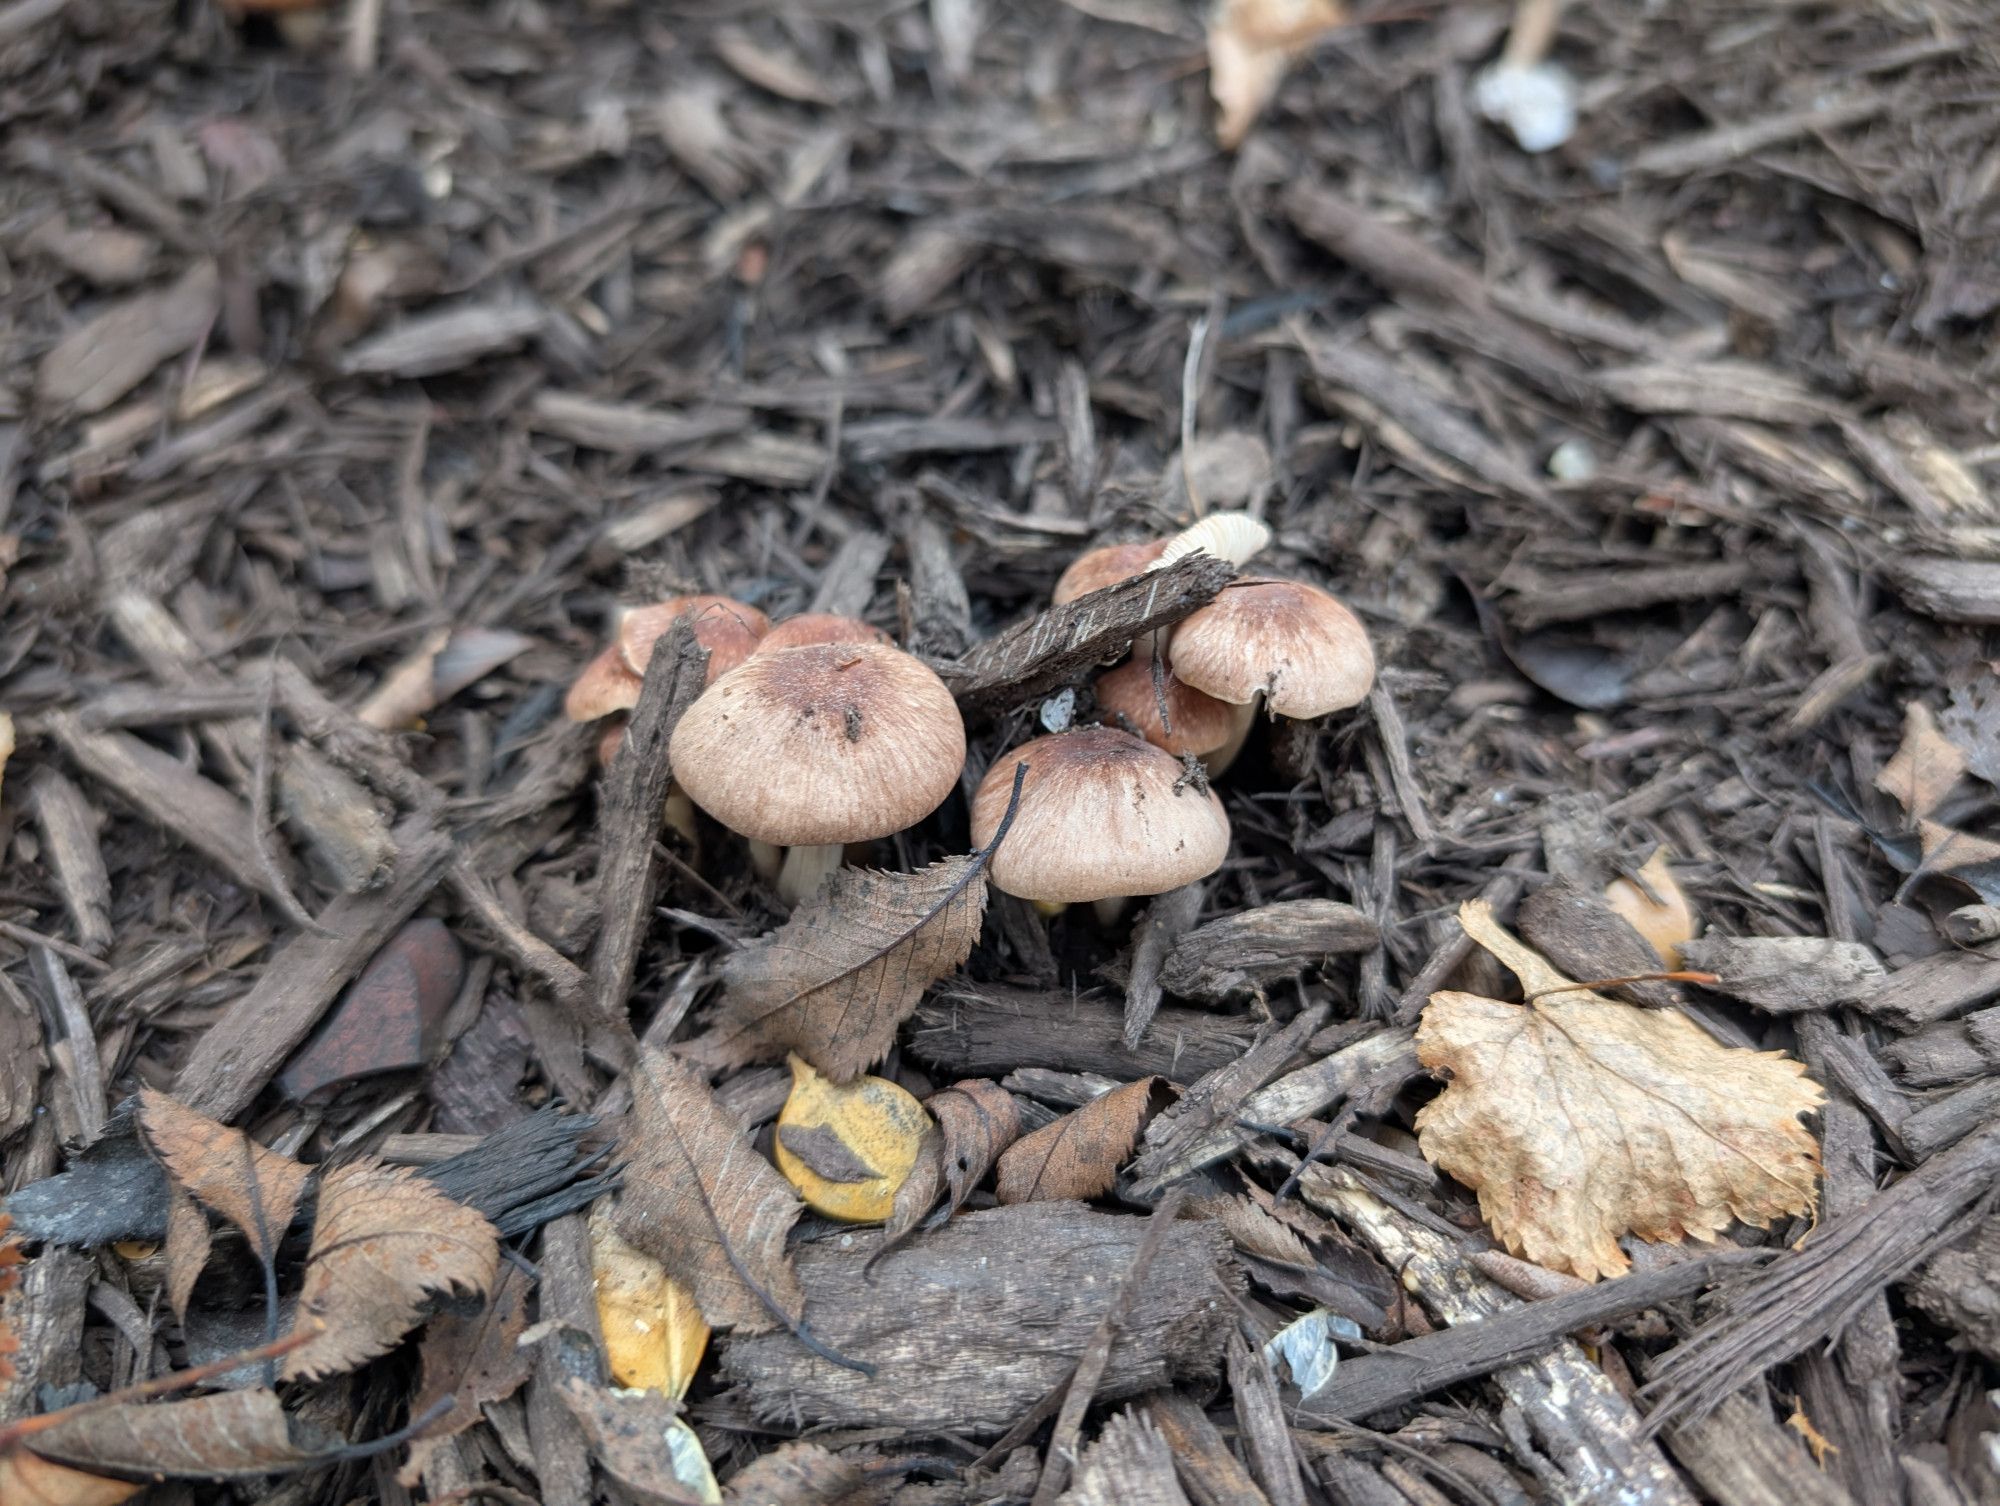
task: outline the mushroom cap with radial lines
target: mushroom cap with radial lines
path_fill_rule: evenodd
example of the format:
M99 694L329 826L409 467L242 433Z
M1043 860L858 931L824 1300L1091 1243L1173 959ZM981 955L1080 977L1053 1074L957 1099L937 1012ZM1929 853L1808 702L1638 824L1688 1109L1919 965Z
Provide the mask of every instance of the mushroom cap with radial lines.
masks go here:
M768 653L786 649L826 644L851 643L894 645L889 634L855 618L833 613L805 613L788 618L772 626L758 643L754 653Z
M1052 592L1052 604L1062 605L1089 593L1140 575L1159 557L1166 547L1166 541L1158 539L1102 546L1079 556L1060 576Z
M971 826L975 847L990 843L1008 806L1017 763L1028 763L1015 822L989 861L989 875L996 887L1017 897L1051 903L1073 903L1166 892L1216 871L1226 857L1230 836L1229 821L1216 795L1185 781L1182 765L1172 756L1122 730L1099 726L1038 738L997 758L974 796Z
M1215 698L1241 705L1263 693L1272 712L1302 721L1351 707L1366 699L1375 677L1375 658L1365 627L1347 607L1317 587L1290 580L1258 579L1232 583L1173 629L1167 658L1180 679Z
M746 837L780 846L822 845L868 840L906 829L936 809L956 786L966 756L963 722L949 690L929 667L898 649L874 644L839 644L802 647L753 656L707 689L685 712L671 737L669 755L674 779L693 801L725 826Z
M1153 678L1154 659L1135 657L1099 676L1094 687L1098 704L1105 713L1124 717L1146 741L1176 757L1182 754L1204 755L1225 746L1236 732L1237 708L1193 688L1170 671L1165 671L1163 687L1169 721L1163 724Z

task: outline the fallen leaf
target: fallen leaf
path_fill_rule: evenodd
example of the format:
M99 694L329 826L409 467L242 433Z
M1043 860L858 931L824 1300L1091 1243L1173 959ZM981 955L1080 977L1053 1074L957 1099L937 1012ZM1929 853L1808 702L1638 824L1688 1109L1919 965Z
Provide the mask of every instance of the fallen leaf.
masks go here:
M1916 824L1921 859L1903 886L1904 892L1924 878L1943 875L1967 886L1987 904L2000 904L2000 842L1966 833L1938 822L1921 819Z
M615 1204L606 1197L594 1206L588 1223L596 1303L612 1379L621 1387L656 1390L676 1399L684 1397L707 1348L711 1332L688 1289L669 1275L663 1264L624 1241L615 1230Z
M375 953L307 1041L289 1061L277 1078L278 1087L296 1102L312 1099L342 1084L388 1072L413 1070L432 1060L439 1047L441 1032L465 974L464 950L447 926L433 916L405 922Z
M396 1479L408 1489L417 1486L432 1455L454 1436L481 1422L483 1405L507 1399L525 1383L531 1369L530 1357L517 1343L527 1326L528 1282L516 1265L501 1265L489 1298L476 1314L447 1313L430 1321L420 1345L421 1382L408 1410L412 1418L422 1416L440 1402L449 1401L450 1407L425 1427Z
M1644 887L1623 876L1612 880L1603 892L1606 903L1638 931L1660 957L1669 972L1681 968L1680 946L1694 938L1699 926L1694 909L1672 872L1665 846L1656 849L1638 871Z
M895 1249L922 1222L945 1192L949 1191L948 1213L955 1213L1005 1149L1021 1135L1019 1102L997 1083L984 1079L967 1079L930 1096L925 1105L934 1120L910 1174L897 1193L893 1209L885 1227L885 1237L870 1260L871 1267Z
M367 1158L326 1171L319 1185L317 1212L294 1332L323 1324L311 1339L285 1359L283 1379L313 1379L345 1371L392 1349L420 1320L426 1299L454 1289L485 1297L491 1292L498 1263L498 1236L490 1223L477 1212L445 1196L433 1184L410 1171Z
M1912 819L1928 816L1935 810L1968 767L1966 755L1942 733L1928 708L1918 701L1906 704L1903 740L1897 752L1878 772L1874 782L1877 789L1897 800Z
M1278 90L1291 61L1329 31L1345 23L1346 12L1339 0L1218 0L1207 28L1212 95L1220 108L1216 137L1224 149L1235 150Z
M643 1056L633 1077L634 1106L622 1143L627 1165L616 1223L620 1237L661 1261L670 1274L690 1288L705 1320L715 1327L755 1333L800 1322L804 1297L785 1246L787 1233L804 1208L785 1179L750 1146L739 1123L720 1107L699 1070L665 1051L650 1051Z
M1988 667L1954 678L1950 698L1940 719L1942 731L1964 754L1969 771L1991 785L2000 785L2000 678Z
M311 1172L293 1159L263 1147L241 1131L222 1124L149 1087L140 1091L139 1121L147 1142L173 1180L197 1201L229 1221L246 1237L261 1263L269 1265L294 1216Z
M928 985L963 964L977 940L987 897L984 852L944 859L910 875L844 868L772 935L731 955L724 965L725 996L711 1029L693 1049L698 1059L731 1067L796 1051L837 1082L850 1080L887 1054L900 1024L913 1012Z
M171 286L133 296L115 304L73 332L44 355L35 375L39 402L80 416L99 412L139 384L161 363L189 349L206 334L221 308L220 282L215 264L203 258Z
M166 1235L164 1245L167 1273L166 1285L170 1306L177 1320L185 1323L189 1299L196 1281L205 1267L212 1249L212 1233L206 1215L187 1190L169 1178Z
M339 1442L284 1411L272 1390L256 1388L228 1391L173 1402L134 1402L78 1409L77 1414L34 1432L24 1441L32 1453L75 1468L141 1477L252 1478L304 1465ZM18 1498L7 1495L9 1506Z
M931 1120L917 1100L897 1084L867 1075L843 1086L830 1081L795 1054L789 1060L794 1085L777 1119L773 1154L776 1165L809 1207L826 1216L848 1222L876 1222L890 1217L896 1194L917 1162Z
M1797 1117L1820 1107L1825 1095L1784 1055L1723 1048L1676 1010L1636 1008L1578 990L1543 958L1500 928L1483 902L1473 901L1459 911L1466 933L1517 974L1530 1003L1518 1005L1449 990L1431 995L1415 1040L1422 1063L1450 1080L1443 1093L1418 1113L1416 1125L1423 1155L1477 1192L1482 1214L1505 1248L1538 1264L1591 1280L1624 1272L1630 1264L1616 1241L1625 1232L1653 1242L1711 1238L1735 1218L1760 1226L1815 1207L1819 1146Z
M1012 1144L999 1158L996 1192L1001 1204L1067 1199L1088 1200L1108 1192L1168 1089L1164 1077L1148 1076L1114 1089Z
M760 1456L730 1479L726 1498L730 1506L833 1506L865 1485L867 1477L860 1465L812 1442L791 1442Z
M716 1506L722 1499L698 1440L677 1415L678 1403L651 1391L614 1391L592 1385L576 1376L563 1376L558 1395L587 1436L593 1458L603 1472L645 1506Z

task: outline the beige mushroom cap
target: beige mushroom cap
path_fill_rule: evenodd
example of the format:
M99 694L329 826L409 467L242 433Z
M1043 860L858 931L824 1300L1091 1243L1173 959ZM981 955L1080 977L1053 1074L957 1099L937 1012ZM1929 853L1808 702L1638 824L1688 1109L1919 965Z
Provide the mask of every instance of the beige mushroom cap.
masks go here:
M699 594L673 598L629 611L620 622L616 639L627 669L642 677L658 640L683 616L692 616L695 639L710 654L705 684L710 685L746 660L770 628L765 613L727 596Z
M1159 557L1166 547L1165 539L1106 545L1079 556L1060 576L1052 592L1052 604L1062 605L1079 597L1140 575Z
M1328 593L1302 582L1264 579L1232 584L1173 629L1168 657L1175 673L1187 683L1221 700L1244 705L1263 692L1273 713L1303 721L1353 706L1365 699L1375 679L1375 658L1365 627L1351 611Z
M1146 741L1176 757L1183 754L1204 755L1224 746L1236 732L1237 714L1235 707L1195 689L1170 671L1166 672L1163 686L1169 720L1163 724L1152 675L1153 659L1135 657L1100 676L1093 687L1100 707L1109 714L1122 715Z
M641 678L626 667L615 642L601 651L590 661L569 688L564 701L565 715L573 722L590 722L615 713L629 710L636 704L642 683Z
M1008 807L1017 763L1029 764L1015 821L990 861L990 880L1004 892L1034 901L1072 903L1165 892L1211 873L1224 861L1230 841L1230 823L1216 795L1182 783L1183 768L1174 757L1118 728L1090 727L1033 740L997 759L976 794L972 809L972 840L977 847L990 842Z
M832 613L804 613L784 620L771 627L758 643L754 652L767 653L785 649L827 644L860 643L894 646L889 634L855 618Z
M695 802L729 829L750 838L781 846L821 845L869 840L905 829L936 809L956 785L966 756L963 722L949 690L925 664L898 649L870 643L807 646L753 656L709 687L682 716L668 750L675 780Z

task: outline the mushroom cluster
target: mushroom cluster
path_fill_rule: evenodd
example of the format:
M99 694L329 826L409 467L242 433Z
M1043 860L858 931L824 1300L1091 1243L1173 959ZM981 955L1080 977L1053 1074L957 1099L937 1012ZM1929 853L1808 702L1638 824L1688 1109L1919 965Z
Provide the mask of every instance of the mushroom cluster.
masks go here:
M1095 692L1103 722L1036 738L995 760L971 802L972 842L982 849L996 839L1020 778L1014 825L989 860L993 885L1050 911L1088 901L1109 922L1131 897L1171 891L1216 871L1227 855L1231 825L1206 776L1221 774L1243 745L1261 704L1274 717L1313 719L1360 703L1374 683L1374 655L1363 624L1332 595L1301 581L1259 576L1238 579L1176 626L1135 642L1130 658L1100 675ZM565 709L578 722L616 716L634 706L654 644L683 616L710 654L707 686L681 717L668 744L675 783L668 820L690 832L694 805L748 841L753 862L787 905L801 904L845 859L849 847L897 834L932 814L957 786L967 757L964 726L952 694L935 672L876 627L849 617L812 612L771 624L759 610L723 596L684 596L624 613L613 639L571 686ZM1065 569L1052 594L1057 605L1203 552L1243 566L1269 542L1269 529L1246 513L1215 513L1170 538L1114 544L1088 551ZM620 730L614 722L599 750L608 759ZM681 801L687 822L674 821L673 800Z

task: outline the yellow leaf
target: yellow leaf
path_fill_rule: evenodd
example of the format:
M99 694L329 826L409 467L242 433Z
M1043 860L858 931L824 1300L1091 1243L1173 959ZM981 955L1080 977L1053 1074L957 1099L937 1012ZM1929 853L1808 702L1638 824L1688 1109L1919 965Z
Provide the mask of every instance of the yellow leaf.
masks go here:
M620 1387L655 1390L675 1399L684 1397L705 1353L711 1331L689 1291L667 1274L664 1265L622 1240L615 1230L612 1200L605 1198L595 1204L588 1224L597 1307L613 1380Z
M1695 937L1699 925L1692 906L1673 875L1664 846L1656 849L1639 871L1645 887L1623 877L1612 880L1603 893L1610 907L1628 921L1661 957L1668 970L1678 970L1682 965L1679 947Z
M799 1056L788 1057L794 1087L778 1117L774 1141L774 1163L810 1207L830 1218L853 1222L876 1222L890 1217L896 1194L914 1166L931 1120L917 1100L899 1086L880 1077L864 1076L845 1086L830 1082Z
M1415 1039L1420 1061L1449 1078L1445 1091L1417 1115L1416 1126L1423 1155L1477 1192L1482 1215L1509 1252L1590 1281L1629 1268L1617 1239L1627 1233L1652 1241L1709 1240L1736 1218L1759 1226L1815 1207L1819 1146L1797 1117L1820 1107L1825 1097L1800 1064L1777 1053L1724 1048L1674 1009L1638 1009L1584 990L1558 993L1570 980L1498 926L1484 902L1471 902L1459 916L1468 934L1518 974L1531 1002L1526 1007L1455 991L1432 994Z

